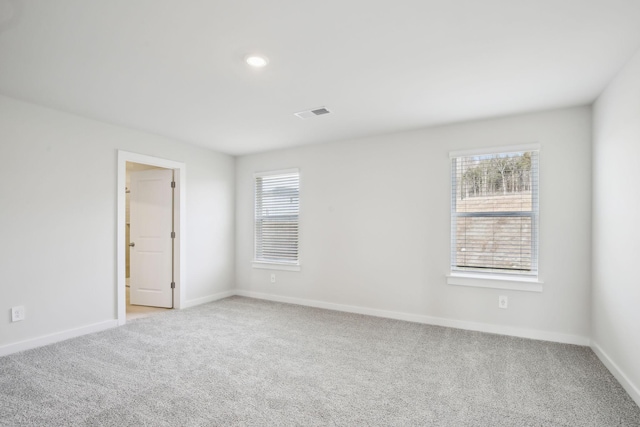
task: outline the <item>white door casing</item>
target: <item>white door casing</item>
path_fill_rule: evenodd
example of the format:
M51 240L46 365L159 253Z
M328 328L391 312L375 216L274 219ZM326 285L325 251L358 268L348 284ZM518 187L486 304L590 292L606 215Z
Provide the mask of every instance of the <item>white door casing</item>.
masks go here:
M130 248L130 304L159 307L172 308L173 304L173 290L171 286L173 275L173 255L171 234L173 230L173 190L171 186L173 179L173 170L163 169L152 169L143 171L131 172L130 203L130 241L135 245Z

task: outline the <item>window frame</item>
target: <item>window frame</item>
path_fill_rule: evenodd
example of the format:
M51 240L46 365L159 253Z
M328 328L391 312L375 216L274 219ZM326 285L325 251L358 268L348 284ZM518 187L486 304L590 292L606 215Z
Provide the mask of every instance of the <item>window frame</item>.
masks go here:
M452 285L482 287L541 292L543 283L540 277L539 253L540 231L539 225L540 209L540 159L541 147L539 143L528 144L455 151L449 152L450 184L450 253L449 272L446 276L448 284ZM485 155L490 156L521 152L535 152L536 157L534 177L535 181L535 189L532 199L531 211L520 212L516 211L503 212L497 211L490 212L460 213L455 212L456 204L457 178L453 160L458 158ZM483 217L487 218L504 217L530 217L532 233L532 268L530 273L520 273L495 270L475 269L471 267L458 269L454 268L456 249L456 229L454 220L460 217Z
M252 264L253 268L278 270L293 271L300 271L300 189L301 183L300 176L300 172L298 168L285 169L261 172L257 172L253 174L253 238L254 242L253 249ZM257 213L257 184L258 178L265 177L273 177L281 175L290 175L296 173L298 181L298 198L297 225L298 240L297 245L296 260L292 262L282 260L282 261L262 259L257 258L258 247L257 224L258 220Z

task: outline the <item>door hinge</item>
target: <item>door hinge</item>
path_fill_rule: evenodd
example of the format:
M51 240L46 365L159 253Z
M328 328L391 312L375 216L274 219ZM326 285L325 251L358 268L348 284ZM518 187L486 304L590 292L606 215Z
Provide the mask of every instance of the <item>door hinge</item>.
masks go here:
M175 238L176 236L176 235L175 231L172 231L171 234L171 238Z
M175 282L171 282L171 289L174 289L175 287Z
M171 188L175 188L176 187L176 183L177 182L173 181L171 183Z

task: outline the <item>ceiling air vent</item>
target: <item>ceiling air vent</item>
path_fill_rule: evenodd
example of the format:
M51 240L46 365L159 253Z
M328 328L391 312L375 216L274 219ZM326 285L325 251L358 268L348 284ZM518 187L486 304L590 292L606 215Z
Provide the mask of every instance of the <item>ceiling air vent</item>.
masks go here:
M320 107L318 108L294 113L294 115L300 118L305 119L312 117L328 114L331 112L325 107Z

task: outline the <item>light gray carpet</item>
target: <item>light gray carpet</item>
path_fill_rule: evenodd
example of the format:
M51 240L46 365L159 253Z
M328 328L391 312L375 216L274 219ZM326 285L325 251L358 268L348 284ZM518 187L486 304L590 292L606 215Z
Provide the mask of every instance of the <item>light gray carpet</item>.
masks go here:
M589 348L528 340L363 316L237 297L181 311L172 311L132 322L123 327L0 358L0 425L7 426L227 426L231 425L282 426L297 425L384 426L640 426L640 410Z

